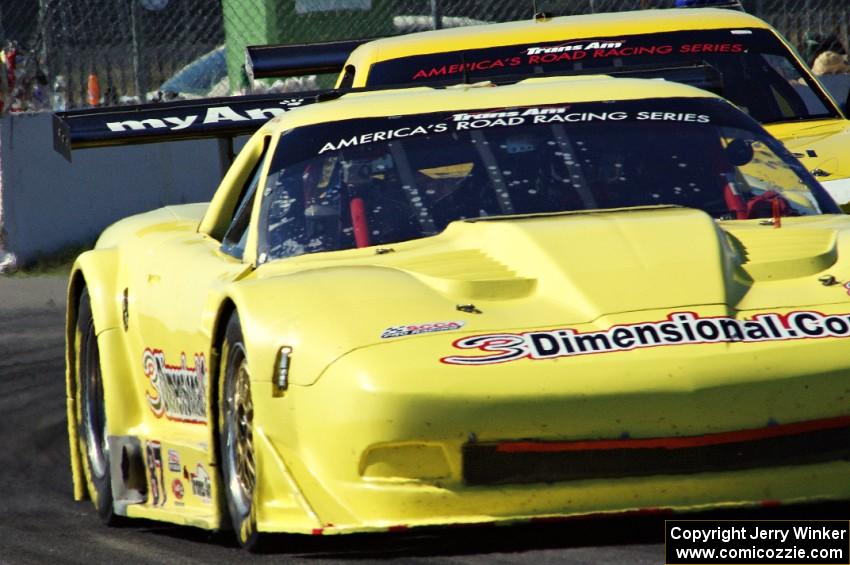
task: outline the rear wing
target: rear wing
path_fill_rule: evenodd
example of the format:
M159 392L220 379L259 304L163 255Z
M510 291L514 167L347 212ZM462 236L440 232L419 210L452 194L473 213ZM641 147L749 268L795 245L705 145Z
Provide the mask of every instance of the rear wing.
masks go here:
M741 0L675 0L674 7L677 8L709 8L707 7L718 8L735 9L744 12L746 11Z
M361 39L304 44L290 44L251 46L246 47L246 71L248 75L254 78L287 77L308 74L316 74L338 72L342 70L349 55L355 48L376 38Z
M70 161L72 150L86 148L203 138L229 138L252 133L270 119L293 109L319 101L336 91L319 90L303 92L266 94L176 101L150 104L82 109L54 114L54 149Z
M86 148L204 138L232 139L237 136L252 133L268 120L292 109L340 95L342 91L329 89L289 93L264 94L176 101L160 103L85 109L61 112L54 115L54 149L70 161L72 150ZM373 39L352 40L307 44L251 46L246 48L246 70L255 78L279 77L340 71L351 52L358 46Z
M216 138L230 140L234 137L252 133L270 119L296 108L338 97L349 92L406 88L422 84L400 84L366 88L317 90L291 93L277 93L177 101L150 104L82 109L54 114L54 149L70 161L72 151L76 149L204 138ZM605 74L616 77L660 78L693 85L722 95L723 86L721 73L702 60L676 65L650 65L573 70L541 74L493 76L482 79L497 84L505 84L532 78L548 76L572 76L584 74ZM424 85L436 88L457 84L457 80L435 82Z

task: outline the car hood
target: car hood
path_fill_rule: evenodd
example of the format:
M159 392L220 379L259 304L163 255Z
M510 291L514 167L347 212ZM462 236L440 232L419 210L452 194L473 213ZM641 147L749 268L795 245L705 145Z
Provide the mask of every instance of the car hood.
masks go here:
M811 171L819 169L826 174L817 177L821 182L825 182L850 178L850 120L840 119L823 120L765 125L767 130L785 144L788 149Z
M722 306L731 311L758 311L850 301L843 283L850 280L850 264L837 261L842 247L848 252L850 220L840 215L784 219L779 230L758 220L718 222L701 211L669 206L454 222L441 235L380 249L370 248L302 257L268 263L238 285L239 299L256 303L250 310L265 336L272 335L289 344L307 341L324 344L323 352L312 363L316 371L347 351L397 338L414 339L418 335L440 331L487 332L584 324L601 318L639 311L698 311L700 306ZM836 284L825 285L819 278L829 274Z

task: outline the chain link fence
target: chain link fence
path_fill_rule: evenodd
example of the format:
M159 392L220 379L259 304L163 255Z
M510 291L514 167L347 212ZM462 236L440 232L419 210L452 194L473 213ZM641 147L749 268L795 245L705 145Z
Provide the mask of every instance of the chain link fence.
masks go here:
M0 34L4 72L0 72L0 102L3 111L58 110L89 105L156 101L164 95L198 96L225 95L241 91L246 86L243 65L245 44L298 43L339 39L376 37L432 29L436 24L447 27L530 18L536 10L559 15L669 7L677 0L201 0L0 0ZM814 51L831 41L846 53L850 7L845 0L743 0L744 8L776 26L810 62Z

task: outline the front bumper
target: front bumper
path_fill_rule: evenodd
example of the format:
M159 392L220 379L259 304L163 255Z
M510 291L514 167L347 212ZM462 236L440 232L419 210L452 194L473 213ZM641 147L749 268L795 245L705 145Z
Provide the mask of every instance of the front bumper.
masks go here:
M301 529L281 518L279 501L260 500L257 525L264 531L354 532L413 526L498 522L662 508L689 511L721 507L850 498L850 462L846 461L850 438L845 432L822 438L826 446L813 458L776 455L727 467L699 463L660 467L648 474L626 459L616 474L564 473L570 476L544 475L525 482L511 470L491 481L469 480L469 446L529 443L537 445L705 437L846 417L850 412L850 360L847 339L826 339L754 343L720 343L654 348L572 358L529 360L478 367L444 365L438 359L456 352L451 345L457 333L403 339L354 351L330 366L313 386L294 387L281 398L265 398L255 407L270 445L263 455L285 468L314 521ZM783 447L802 451L807 441ZM284 479L267 474L261 479L271 483Z

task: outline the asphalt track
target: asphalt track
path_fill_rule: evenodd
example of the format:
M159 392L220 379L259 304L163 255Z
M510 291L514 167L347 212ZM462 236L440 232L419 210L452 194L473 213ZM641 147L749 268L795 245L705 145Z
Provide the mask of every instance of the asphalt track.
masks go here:
M63 277L0 278L0 564L93 563L147 564L260 563L434 563L613 564L663 563L663 516L573 520L568 522L528 526L433 530L419 533L277 539L269 554L252 556L237 548L230 535L146 522L110 529L100 523L88 502L73 502L69 474L65 425L63 337L64 283ZM850 511L848 504L835 504L692 516L702 518L824 518L849 519Z

